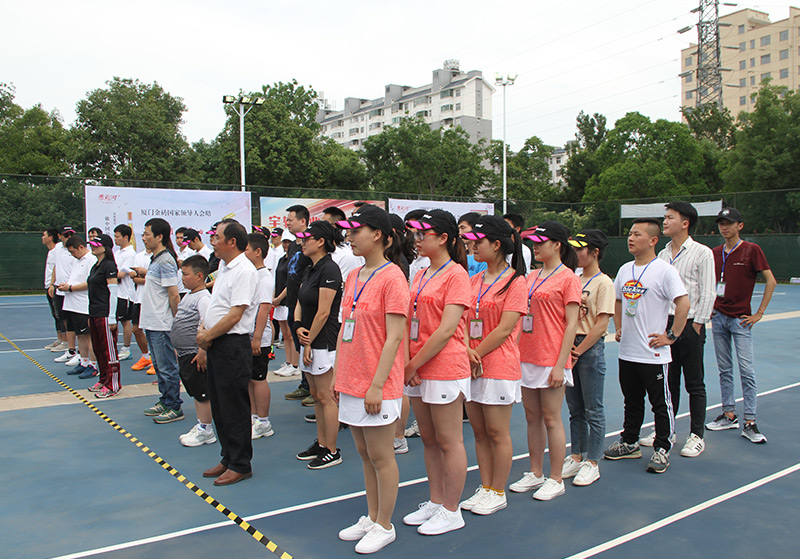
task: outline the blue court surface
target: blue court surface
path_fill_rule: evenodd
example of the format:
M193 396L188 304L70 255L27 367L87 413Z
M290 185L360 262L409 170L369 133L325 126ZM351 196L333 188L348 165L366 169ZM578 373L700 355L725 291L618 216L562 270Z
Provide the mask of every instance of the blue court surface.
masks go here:
M123 362L122 393L108 400L89 401L179 472L173 475L55 381L5 339L0 340L0 438L5 467L0 492L0 556L29 559L96 557L112 559L148 557L278 557L175 478L183 476L252 526L292 558L356 557L353 543L339 541L336 533L366 513L361 466L349 431L341 432L342 465L319 471L310 470L293 456L313 441L316 428L302 419L311 410L282 397L296 386L296 380L273 383L271 419L277 434L254 442L253 480L218 489L200 473L218 462L219 445L183 448L177 438L194 424L194 409L184 394L187 420L159 426L141 412L157 398L137 395L153 388L145 373L129 371L133 361ZM496 556L529 557L797 557L795 530L800 521L800 439L797 435L797 404L800 399L800 369L796 356L800 341L800 286L779 285L764 320L754 330L759 395L759 426L770 442L754 446L736 431L706 432L707 451L698 458L681 458L678 451L688 433L687 395L683 394L677 423L679 446L672 452L670 469L662 476L645 473L649 449L642 460L601 461L601 480L586 488L574 487L568 481L566 495L550 502L533 501L530 493L509 495L509 507L485 518L465 512L466 528L443 536L427 537L402 524L402 517L428 498L421 440L409 439L410 453L397 456L402 484L394 518L398 540L377 554L386 558L458 556L462 558ZM51 373L83 394L92 381L65 375L66 368L40 347L53 340L52 320L44 296L0 297L0 332ZM614 440L622 424L622 398L617 380L616 343L606 343L608 370L605 392L608 444ZM529 469L522 406L516 406L511 423L516 455L510 482ZM710 422L720 411L719 383L710 333L705 358ZM464 495L468 496L478 484L471 430L465 423L465 441L471 466Z

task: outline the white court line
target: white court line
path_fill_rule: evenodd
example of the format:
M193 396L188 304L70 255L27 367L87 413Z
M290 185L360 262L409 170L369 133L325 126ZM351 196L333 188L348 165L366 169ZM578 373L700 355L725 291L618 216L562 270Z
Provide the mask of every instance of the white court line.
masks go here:
M42 349L29 349L23 350L27 353L38 352L47 351L51 351L46 349L40 348ZM20 352L16 350L1 350L0 354L6 354L15 353L19 354Z
M16 343L16 342L35 341L52 340L55 338L52 336L49 337L35 338L17 339L13 339L9 341ZM9 343L9 342L3 339L0 339L0 343ZM24 350L27 351L29 350Z
M713 498L694 506L674 514L636 530L609 541L568 557L567 559L585 559L604 552L643 536L726 501L755 489L800 470L800 463L797 464Z
M109 552L132 548L148 544L155 543L214 529L234 525L233 521L223 521L141 539L51 558L52 559L79 559ZM365 495L365 490L291 506L244 517L246 521L250 522L261 519L347 500ZM800 381L761 393L756 396L765 396L793 388L800 387ZM428 477L422 477L399 483L399 487L405 487L426 482ZM526 458L530 455L527 453L514 456L512 460ZM706 407L707 411L717 408L721 408L721 403ZM621 433L621 429L606 434L606 438ZM676 419L684 418L689 416L689 411L678 415ZM473 471L477 469L477 465L469 466L467 471ZM651 422L642 426L647 428L655 423ZM743 401L740 397L737 402ZM571 446L571 442L567 447Z

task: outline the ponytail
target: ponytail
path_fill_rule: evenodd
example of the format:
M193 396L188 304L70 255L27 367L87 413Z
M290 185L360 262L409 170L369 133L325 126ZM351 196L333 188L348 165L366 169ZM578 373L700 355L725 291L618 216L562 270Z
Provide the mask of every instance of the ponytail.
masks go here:
M518 277L525 277L525 265L522 253L522 241L518 232L514 228L511 239L507 237L495 239L490 237L490 241L499 240L501 243L501 250L505 256L511 253L511 268L515 271L499 292L497 294L501 294L507 291L513 281Z
M382 240L384 247L384 256L391 262L397 265L402 269L402 260L403 254L401 237L399 235L396 231L392 231L391 237L382 236Z
M577 254L571 245L567 242L562 242L560 245L560 259L563 265L569 268L573 271L577 268L578 262Z
M451 237L448 232L447 249L450 259L464 267L464 269L468 271L468 263L466 251L464 244L457 235Z

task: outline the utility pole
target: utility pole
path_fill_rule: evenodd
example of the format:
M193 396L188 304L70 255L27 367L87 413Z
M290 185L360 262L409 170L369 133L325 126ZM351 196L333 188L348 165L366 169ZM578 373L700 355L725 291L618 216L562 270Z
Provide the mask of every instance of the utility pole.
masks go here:
M716 105L721 109L723 108L722 85L722 75L720 54L719 11L719 0L700 0L699 7L695 9L699 12L697 60L698 58L697 73L696 107L700 107L704 105Z

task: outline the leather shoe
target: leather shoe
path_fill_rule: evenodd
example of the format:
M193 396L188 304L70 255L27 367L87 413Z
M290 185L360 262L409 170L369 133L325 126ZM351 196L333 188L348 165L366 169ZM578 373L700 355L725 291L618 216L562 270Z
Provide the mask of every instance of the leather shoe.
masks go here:
M214 486L220 486L231 485L252 477L252 472L243 473L239 473L232 470L228 469L214 481Z
M227 471L227 467L220 463L213 467L203 472L203 477L209 478L214 477L214 478L218 477Z

